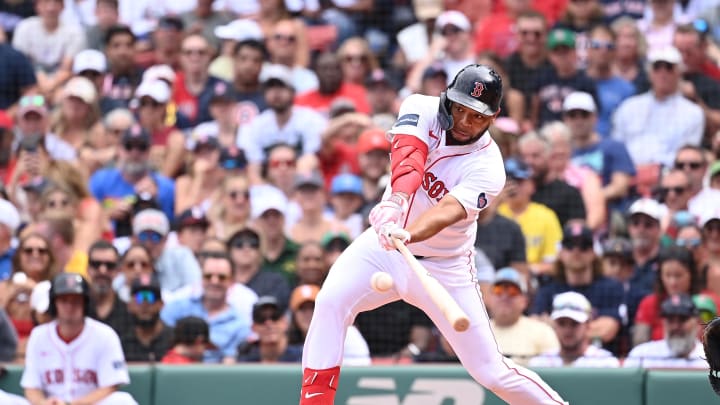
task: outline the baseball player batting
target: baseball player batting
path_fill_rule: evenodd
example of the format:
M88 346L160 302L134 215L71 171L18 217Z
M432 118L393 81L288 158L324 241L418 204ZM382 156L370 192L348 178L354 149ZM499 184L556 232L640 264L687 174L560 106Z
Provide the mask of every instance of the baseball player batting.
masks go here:
M473 256L478 212L489 205L504 187L505 177L502 156L487 130L499 113L502 94L502 81L495 71L482 65L469 65L460 71L440 98L413 94L402 103L397 121L389 132L391 143L391 179L382 200L371 212L369 217L372 227L359 236L335 262L319 294L303 352L303 376L300 405L332 405L338 384L345 331L359 313L401 299L425 311L447 339L470 374L475 380L512 405L566 404L563 399L534 373L515 364L500 353L489 324L477 282ZM469 318L470 326L465 332L455 330L428 294L417 275L408 268L408 263L393 246L393 238L403 241L428 272L440 282ZM384 292L373 290L370 280L377 271L388 272L393 281L392 287Z
M65 405L80 404L115 405L138 405L129 393L116 391L119 386L129 383L129 376L119 338L111 327L87 317L89 301L89 289L85 280L79 274L61 273L54 278L51 284L49 314L55 318L52 322L35 327L32 331L27 346L25 367L21 380L21 385L25 391L25 396L31 404Z

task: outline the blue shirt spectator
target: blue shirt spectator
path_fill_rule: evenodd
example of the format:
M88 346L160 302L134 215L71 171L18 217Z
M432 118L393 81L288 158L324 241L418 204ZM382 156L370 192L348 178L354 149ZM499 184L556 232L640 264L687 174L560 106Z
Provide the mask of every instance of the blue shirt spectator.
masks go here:
M617 172L624 173L630 176L634 176L636 172L633 162L625 146L621 143L611 139L603 139L592 145L586 147L576 148L573 152L573 163L590 168L601 176L603 185L609 184L613 174Z
M608 79L596 80L597 93L600 105L596 130L603 138L609 138L611 133L612 123L612 115L619 105L626 99L636 94L635 86L631 83L619 77L612 77Z

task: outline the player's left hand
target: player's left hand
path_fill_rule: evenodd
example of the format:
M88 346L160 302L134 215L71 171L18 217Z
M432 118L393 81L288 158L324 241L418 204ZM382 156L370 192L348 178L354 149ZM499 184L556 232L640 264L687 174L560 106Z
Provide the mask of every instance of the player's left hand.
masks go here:
M411 237L410 233L395 223L389 222L391 223L386 223L380 226L378 234L379 240L382 247L387 250L396 250L394 243L392 239L394 238L400 240L402 243L406 243L410 241Z

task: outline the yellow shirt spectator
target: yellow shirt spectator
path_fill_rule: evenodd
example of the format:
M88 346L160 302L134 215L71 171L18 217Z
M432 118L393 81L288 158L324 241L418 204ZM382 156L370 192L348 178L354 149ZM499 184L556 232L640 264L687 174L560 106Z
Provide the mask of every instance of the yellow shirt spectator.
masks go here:
M65 272L72 273L76 273L81 275L87 280L88 255L84 252L75 250L70 259L65 266Z
M526 240L526 259L529 264L547 263L555 260L558 253L558 249L562 239L562 229L555 213L550 209L544 205L531 201L525 211L516 215L510 209L507 203L500 204L498 211L500 214L517 222L521 228L523 234Z

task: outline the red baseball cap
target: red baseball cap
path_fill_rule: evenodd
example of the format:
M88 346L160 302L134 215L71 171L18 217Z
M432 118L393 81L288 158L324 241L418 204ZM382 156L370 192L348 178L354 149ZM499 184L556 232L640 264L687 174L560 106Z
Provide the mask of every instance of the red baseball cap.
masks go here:
M374 150L390 151L391 145L389 141L385 137L385 132L380 129L374 128L363 131L360 135L356 147L359 154L364 154Z

